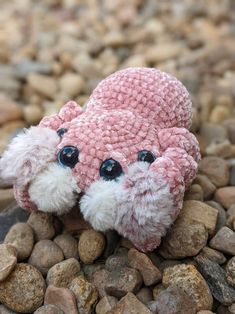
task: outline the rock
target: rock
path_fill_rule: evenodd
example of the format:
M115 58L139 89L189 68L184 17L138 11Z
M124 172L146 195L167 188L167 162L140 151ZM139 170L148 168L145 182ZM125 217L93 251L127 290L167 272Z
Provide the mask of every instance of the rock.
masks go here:
M65 314L61 309L54 305L45 305L37 309L34 313L35 314Z
M14 202L14 196L13 189L9 188L11 189L0 189L0 212L6 208L7 206L13 202Z
M170 286L165 290L161 292L160 293L154 303L154 313L163 314L183 314L190 313L194 314L197 312L195 303L189 295L180 288L176 286L172 285L173 286Z
M8 210L2 213L0 213L0 241L1 243L4 239L10 228L15 224L19 222L25 222L27 219L29 214L24 210L14 204L13 206L10 206Z
M33 105L28 105L23 107L23 115L24 119L27 123L29 125L34 125L39 123L43 116L43 112L41 107L36 105L35 105L31 104Z
M47 274L47 284L49 285L53 285L57 287L67 287L78 274L80 271L80 265L78 261L74 258L70 258L55 265L51 268L49 270Z
M120 248L112 255L108 257L105 263L105 267L108 271L112 271L123 268L123 267L128 266L128 251L124 248Z
M91 263L99 257L102 253L104 249L105 245L105 239L102 233L98 232L94 230L90 229L83 232L79 239L78 249L79 253L79 256L83 263L87 263L87 264Z
M232 304L232 305L228 307L228 309L231 314L235 314L235 303Z
M227 119L231 116L231 112L228 107L222 106L223 105L218 105L213 108L213 109L210 116L210 122L219 124L220 123Z
M17 252L17 257L18 261L20 261L24 260L29 257L30 254L33 248L34 240L33 231L31 227L28 224L24 223L18 223L14 225L13 225L8 232L3 243L10 244L16 248Z
M53 219L51 215L49 214L37 211L33 211L30 215L30 216L27 222L32 228L34 232L35 237L37 241L42 240L48 239L52 239L54 237L55 233L55 229L53 223Z
M200 133L202 137L206 140L206 142L208 145L213 142L225 140L228 138L228 133L225 127L224 126L212 123L203 123L201 127L200 128Z
M95 287L90 283L84 278L84 277L81 276L74 278L72 282L70 283L69 288L74 294L76 298L78 310L79 314L89 314L91 313L98 298L98 292Z
M29 259L28 262L29 263L35 267L44 275L46 275L49 269L56 264L64 260L64 256L62 251L58 245L52 241L50 240L42 240L38 242L37 242L34 247Z
M7 95L0 92L0 125L1 125L9 121L18 120L20 120L22 117L22 108L9 97Z
M197 255L202 248L207 244L208 233L204 225L205 224L194 222L188 219L178 218L174 224L168 232L166 236L162 241L162 243L159 249L159 253L166 259L179 259L191 256Z
M124 46L126 41L125 37L124 37L123 33L116 31L112 31L108 33L107 33L103 39L103 42L105 46L116 47L120 46Z
M112 308L113 309L106 313L109 314L122 314L126 313L131 314L151 314L150 310L137 299L134 294L133 294L129 292Z
M158 283L161 279L161 273L157 267L151 261L146 254L142 253L135 249L130 249L128 253L128 261L130 266L140 271L141 274L145 285L148 286Z
M235 166L232 166L230 170L230 179L229 184L233 186L235 186Z
M159 294L164 290L165 290L165 288L163 284L161 283L157 285L156 285L153 290L153 299L155 300L157 299Z
M195 259L198 265L198 268L201 273L207 282L210 288L210 290L215 299L217 300L224 305L231 305L234 301L235 303L235 289L229 286L226 280L226 274L223 268L218 265L218 264L208 259L204 256L200 254L195 258Z
M185 200L192 200L203 201L203 192L202 187L198 184L192 184L188 189L185 194L184 199Z
M17 313L12 311L4 306L5 305L0 305L0 313L3 314L17 314Z
M220 305L216 310L216 314L233 314L229 311L228 307L224 306L225 305Z
M182 45L177 42L172 42L170 43L163 43L157 46L150 47L146 53L146 59L148 63L156 63L160 62L177 57L178 56L181 54L183 49Z
M110 296L105 296L100 300L96 306L96 314L106 314L116 305L118 301L117 298Z
M131 268L125 267L123 269L115 271L109 273L108 279L105 285L105 291L110 295L115 297L120 298L124 296L129 292L137 293L139 290L141 286L142 282L142 278L140 274L137 270Z
M58 89L57 81L53 78L53 77L35 73L30 73L27 78L27 81L30 87L36 92L43 95L44 96L49 98L53 98L55 95Z
M45 291L45 282L42 276L38 270L29 264L25 264L21 263L16 265L14 269L5 281L0 282L0 302L2 303L14 311L22 313L30 313L36 310L43 302L44 295Z
M224 208L218 203L214 201L207 201L206 203L210 206L216 208L218 210L218 214L216 226L215 230L216 232L223 227L226 223L226 213Z
M199 165L199 172L207 176L213 184L217 187L222 187L227 185L229 181L229 169L228 165L224 159L217 157L211 156L207 156L209 157L204 157L201 161Z
M136 295L136 296L140 302L141 301L143 304L147 305L146 304L152 300L153 300L153 294L150 288L146 287L144 287L139 290L139 291Z
M120 240L120 235L116 232L118 231L112 230L107 230L105 233L106 243L104 251L102 255L104 258L108 258L110 255L114 253L115 249L118 245Z
M235 255L235 234L232 230L225 226L220 229L211 240L210 242L210 246L213 248L218 250L226 254L231 255Z
M207 176L198 174L194 182L195 183L199 184L202 188L204 197L206 199L210 198L214 193L216 189L216 186L211 182Z
M232 257L228 262L226 265L226 274L227 282L232 286L235 288L235 257Z
M97 269L99 270L95 271L92 277L92 283L94 284L98 291L99 295L101 298L107 295L105 288L107 283L109 282L110 272L104 269Z
M73 97L79 95L82 91L84 87L85 84L83 79L82 78L82 77L77 74L70 72L71 73L66 73L60 78L59 83L60 90L64 91L69 97Z
M92 59L88 54L84 53L79 53L73 60L72 65L73 69L83 77L86 78L97 77L99 74L99 72L96 65Z
M234 155L233 151L233 147L229 140L224 140L220 141L212 142L206 149L206 154L212 156L216 156L224 158L228 158L233 156Z
M166 268L163 273L162 283L166 288L170 285L176 285L187 293L192 299L196 304L197 311L204 309L205 310L211 310L213 302L213 299L209 288L206 282L201 275L193 265L180 264L172 267Z
M90 281L92 281L93 277L92 277L95 272L104 268L104 265L102 264L83 264L82 266L82 270L86 278Z
M0 262L0 282L6 279L9 274L10 274L17 262L17 253L16 249L12 246L7 244L0 244L0 257L1 255Z
M197 312L197 314L214 314L214 312L206 310L202 310L202 311Z
M91 229L91 227L88 222L85 221L78 207L75 207L68 213L60 217L60 219L63 223L65 229L69 234L76 235L82 233L84 230Z
M180 213L180 217L193 221L204 224L210 235L214 233L216 226L217 218L218 214L218 210L202 202L194 200L189 200L191 201L185 201L182 209Z
M226 261L226 257L220 252L211 248L206 246L207 247L205 247L201 250L201 254L202 254L209 259L214 262L220 264L224 264Z
M54 287L53 285L49 285L46 291L45 295L44 304L47 305L51 304L54 305L63 311L64 314L78 314L75 295L70 290L66 288L62 288Z
M215 196L215 200L220 203L223 207L227 208L227 209L234 204L235 204L235 186L233 187L224 187L216 190Z
M73 257L77 259L78 257L78 244L76 239L70 235L68 234L60 234L62 235L58 235L54 240L54 241L61 249L66 259L72 258Z
M16 76L21 79L24 79L31 73L50 74L52 70L52 69L51 65L47 64L43 63L45 64L39 62L26 59L22 60L15 65Z

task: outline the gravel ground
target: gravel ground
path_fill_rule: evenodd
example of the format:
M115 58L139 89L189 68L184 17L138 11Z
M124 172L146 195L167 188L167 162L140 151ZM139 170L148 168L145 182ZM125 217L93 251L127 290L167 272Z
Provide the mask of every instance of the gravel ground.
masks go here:
M202 156L197 177L185 195L184 206L179 217L157 250L148 254L138 252L130 242L113 232L102 234L93 230L82 218L77 209L60 218L41 213L26 213L15 204L12 187L0 187L0 313L71 314L148 314L152 313L161 314L235 314L235 25L235 4L233 0L179 1L134 0L128 1L39 0L1 1L0 5L0 154L4 151L10 139L25 127L37 124L43 116L56 113L67 100L74 99L81 105L85 104L91 92L100 80L116 70L130 66L145 66L156 67L174 75L182 81L191 93L193 104L193 123L191 129L196 135L200 144Z

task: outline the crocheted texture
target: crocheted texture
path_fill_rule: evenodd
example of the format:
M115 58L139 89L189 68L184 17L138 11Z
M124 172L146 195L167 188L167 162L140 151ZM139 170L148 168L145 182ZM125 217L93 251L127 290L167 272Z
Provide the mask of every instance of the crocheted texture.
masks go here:
M34 205L30 199L28 191L28 184L36 184L47 192L47 181L43 182L43 175L40 175L40 184L37 180L38 176L48 169L50 163L57 164L57 155L64 146L75 146L79 152L78 162L72 169L72 175L79 189L86 193L81 200L81 210L84 216L96 229L115 228L119 233L128 238L142 251L151 250L158 246L162 237L176 218L182 206L184 191L190 184L195 176L200 155L197 140L188 130L191 123L191 103L189 95L183 84L175 78L156 69L144 68L129 68L115 73L99 83L91 95L85 111L73 101L66 104L57 115L43 118L38 127L38 135L30 130L17 141L27 143L27 150L31 154L30 158L22 153L22 147L16 149L13 141L0 164L1 176L9 179L7 167L13 157L17 156L17 168L11 174L15 187L15 196L21 206L33 210L37 204L37 194L33 195ZM110 183L101 179L99 170L103 161L111 158L115 160L122 166L123 175ZM138 151L147 150L152 152L156 158L152 164L137 161ZM49 149L45 142L46 136L41 135L44 128L49 129L53 134ZM44 204L48 211L59 206L60 200L58 195L58 204ZM68 130L60 140L56 131L61 128ZM63 199L63 206L71 207L75 205ZM52 190L57 188L54 180ZM29 174L26 179L23 174ZM40 156L40 162L36 159Z

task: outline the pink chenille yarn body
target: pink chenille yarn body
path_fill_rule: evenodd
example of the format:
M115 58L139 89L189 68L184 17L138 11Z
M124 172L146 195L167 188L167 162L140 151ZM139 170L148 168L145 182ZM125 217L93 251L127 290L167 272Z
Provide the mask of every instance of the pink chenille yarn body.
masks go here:
M58 114L43 118L38 127L32 127L15 137L0 160L1 177L14 185L15 196L21 207L28 209L63 214L69 211L79 201L80 209L85 219L90 222L94 229L102 231L113 229L130 240L141 251L150 251L156 248L167 231L178 215L182 206L184 193L195 177L200 156L198 143L194 135L188 130L191 123L191 103L189 95L182 83L172 76L153 68L129 68L116 72L100 82L90 97L85 109L71 101L64 105Z

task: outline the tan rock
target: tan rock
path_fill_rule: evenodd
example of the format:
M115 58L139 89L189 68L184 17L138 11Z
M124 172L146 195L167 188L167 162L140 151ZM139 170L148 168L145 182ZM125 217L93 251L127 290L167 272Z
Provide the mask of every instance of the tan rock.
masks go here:
M62 250L65 257L67 259L74 257L74 258L78 258L78 244L76 239L70 235L68 234L60 234L62 235L58 235L54 240L54 241L61 249Z
M186 192L184 198L184 200L192 200L203 201L203 191L202 187L198 184L192 184Z
M15 248L13 246L5 244L0 244L0 282L6 279L6 277L10 274L17 262L17 252Z
M14 196L13 189L11 188L9 189L0 189L0 213L3 210L9 205L13 202L14 202Z
M98 292L95 286L88 282L84 277L80 276L75 278L74 278L72 282L70 283L69 288L74 294L76 298L79 314L89 314L91 313L98 298Z
M27 222L32 228L34 232L35 237L37 241L41 240L50 239L54 237L55 233L55 229L53 223L53 219L51 214L44 213L39 211L33 211L30 215Z
M28 261L28 263L32 265L38 269L43 275L46 275L49 269L56 264L64 260L64 256L62 251L58 245L52 241L50 240L42 240L38 242L35 245Z
M30 265L21 263L16 265L14 269L5 281L0 282L0 302L2 303L14 311L22 313L30 313L36 310L43 302L44 295L45 291L45 282L41 274L37 269Z
M161 283L157 285L156 285L153 290L153 297L155 301L157 299L159 294L164 290L166 289L162 283Z
M142 253L135 249L130 249L128 253L128 261L130 266L140 271L141 274L145 285L148 286L158 283L161 279L161 273L158 268L154 265L150 259L146 254Z
M199 172L207 176L213 184L217 187L222 187L227 185L229 181L229 169L228 165L224 159L218 157L210 156L202 159L199 165Z
M9 97L7 95L0 93L0 125L1 125L9 121L16 120L18 120L22 118L22 108Z
M96 231L91 229L92 230L87 230L83 232L79 239L78 249L79 253L79 256L83 263L87 263L87 264L91 263L98 258L102 254L105 247L105 239L102 233Z
M224 264L226 262L226 258L223 253L220 252L211 248L206 246L207 247L205 247L201 250L201 254L202 254L212 261L219 264Z
M220 203L223 207L227 208L227 209L234 204L235 204L235 187L232 186L228 187L224 187L216 190L215 196L215 200Z
M210 245L211 247L220 251L226 254L231 255L235 255L235 232L234 232L229 228L225 226L224 225L215 235L212 239L211 238Z
M52 285L48 285L45 295L44 304L46 305L51 304L56 306L63 311L64 314L78 314L75 295L69 289L65 288L59 288Z
M13 225L8 232L3 243L10 244L16 248L17 252L17 257L18 261L20 261L24 260L29 257L33 248L34 240L33 231L31 227L26 223L18 223L14 225Z
M216 186L211 182L207 176L198 174L195 180L194 179L194 183L196 183L200 185L202 187L204 198L207 199L214 194L215 190L216 190Z
M146 51L146 58L147 62L154 63L162 62L163 61L174 58L178 56L182 53L183 49L182 45L177 42L173 42L169 43L163 43L148 49L148 51Z
M31 104L33 105L28 105L23 107L23 115L24 119L28 124L29 125L35 125L39 123L43 116L43 111L41 107L37 105L35 105Z
M126 313L131 314L151 314L150 310L137 299L134 294L133 294L129 292L126 296L121 299L113 308L111 311L107 312L107 314L122 314Z
M45 305L37 309L34 313L35 314L65 314L62 310L54 305L50 305L52 304L48 305Z
M71 258L56 264L51 268L49 270L47 274L47 278L46 280L48 285L53 285L57 287L68 287L69 285L75 277L77 277L80 270L80 265L78 261L74 258Z
M210 122L219 124L220 123L227 119L231 117L231 110L227 107L220 105L216 105L218 106L215 106L211 113L210 118Z
M211 310L213 302L213 299L209 288L206 282L201 275L193 265L180 264L172 267L166 268L163 273L163 277L162 282L164 286L175 285L179 287L183 290L195 301L196 305L198 311L203 309Z
M96 306L96 314L106 314L117 304L118 300L117 298L110 296L104 296L98 303Z
M210 235L214 233L216 226L218 214L218 210L202 202L194 200L189 200L191 201L185 201L182 209L180 213L180 217L193 221L204 224Z
M97 269L99 270L95 271L92 277L92 283L94 284L98 291L99 295L101 298L107 295L107 294L105 290L106 285L109 281L110 272L104 269Z
M146 305L149 302L153 300L153 294L151 288L147 287L144 287L140 289L136 295L136 296L140 302L141 300L141 302Z
M82 91L84 87L85 84L83 78L77 74L70 72L69 73L65 73L60 79L59 81L59 85L60 89L66 93L71 97L73 97L79 95Z
M28 75L27 81L28 83L32 89L46 97L51 98L55 95L58 89L58 85L56 80L52 77L40 74L34 73L32 73Z

